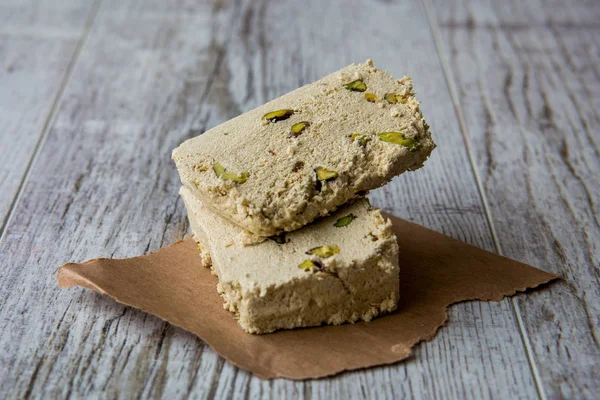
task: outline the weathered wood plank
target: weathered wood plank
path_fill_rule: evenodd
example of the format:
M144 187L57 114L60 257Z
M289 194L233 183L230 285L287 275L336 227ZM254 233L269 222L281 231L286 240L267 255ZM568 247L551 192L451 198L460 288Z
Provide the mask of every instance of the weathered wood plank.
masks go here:
M31 173L0 247L3 274L0 278L0 316L7 326L0 334L0 392L39 397L93 396L119 397L208 398L215 396L358 398L366 395L462 398L537 397L537 391L511 303L464 303L451 309L450 323L433 341L418 348L414 359L402 364L348 373L329 379L300 382L282 380L262 381L224 361L194 336L136 310L123 307L99 295L82 290L58 291L53 277L57 265L68 260L82 260L98 256L125 257L156 249L182 237L188 229L182 204L176 198L178 179L169 157L171 149L190 136L349 63L370 58L397 75L411 71L440 146L424 170L400 178L372 195L375 205L490 250L493 241L425 16L419 2L368 2L368 13L363 2L225 2L166 5L161 1L104 1L64 96L63 103ZM403 36L390 34L388 26L404 26Z
M78 46L85 35L86 24L93 9L93 2L81 0L59 1L46 0L36 2L0 1L0 144L0 217L0 236L3 229L9 212L45 130L73 64Z
M452 75L456 82L460 108L489 205L490 213L502 252L506 255L561 274L564 280L549 290L518 298L516 302L521 313L545 395L551 398L595 398L600 390L600 377L596 371L600 361L600 155L600 28L600 3L587 1L553 2L526 1L494 2L437 0L435 6Z

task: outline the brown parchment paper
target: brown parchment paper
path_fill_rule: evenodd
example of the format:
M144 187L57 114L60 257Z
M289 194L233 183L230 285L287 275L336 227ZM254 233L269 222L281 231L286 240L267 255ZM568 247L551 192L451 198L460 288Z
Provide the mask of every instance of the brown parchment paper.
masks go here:
M230 362L263 378L285 377L295 379L322 377L349 370L396 362L409 357L412 347L420 341L431 339L447 319L446 310L450 304L467 300L499 300L503 298L550 281L558 276L480 249L407 221L391 217L400 246L400 305L395 313L375 319L371 322L281 331L264 335L247 334L239 327L232 314L222 308L222 300L216 290L217 278L201 264L196 245L190 237L151 254L127 259L98 259L79 264L69 262L58 269L58 283L60 287L81 286L109 296L119 302L155 315L197 335Z

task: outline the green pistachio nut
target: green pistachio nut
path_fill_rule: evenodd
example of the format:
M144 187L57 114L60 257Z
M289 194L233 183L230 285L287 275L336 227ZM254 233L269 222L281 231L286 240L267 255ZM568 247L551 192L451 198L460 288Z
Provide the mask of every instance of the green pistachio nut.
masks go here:
M310 124L310 123L306 121L302 121L295 124L291 126L291 132L292 136L296 137L300 135Z
M398 100L396 94L392 93L386 93L384 97L387 102L391 104L394 104L398 102Z
M335 171L326 169L326 168L321 167L317 167L315 170L317 177L318 181L325 181L333 179L337 177L338 173Z
M314 268L318 268L318 266L311 260L304 260L300 265L299 263L298 268L302 269L306 271L310 271L314 266Z
M348 215L338 219L334 224L335 227L343 227L348 226L356 217L352 214L350 214Z
M219 163L215 163L213 166L213 170L217 176L219 178L223 180L228 180L233 181L239 183L244 183L249 178L249 174L245 172L240 174L236 174L229 172Z
M328 258L334 255L339 253L340 251L339 247L335 246L331 246L325 245L326 246L316 247L311 249L306 252L306 254L313 255L315 255L321 258Z
M403 104L407 103L407 96L404 96L393 93L386 93L384 97L387 102L391 104L395 104L399 102Z
M381 100L373 93L365 93L364 96L367 101L375 103L375 102L379 102Z
M351 91L355 91L362 92L366 91L367 87L365 83L362 80L358 79L356 80L351 82L343 85L345 88Z
M264 119L270 122L274 123L280 121L285 120L292 116L294 114L294 110L288 109L280 109L282 110L278 110L270 112L264 115L263 118Z
M406 138L404 133L400 132L383 132L378 134L379 138L383 141L400 145L405 147L411 152L417 151L419 147L419 144L417 140L413 138Z

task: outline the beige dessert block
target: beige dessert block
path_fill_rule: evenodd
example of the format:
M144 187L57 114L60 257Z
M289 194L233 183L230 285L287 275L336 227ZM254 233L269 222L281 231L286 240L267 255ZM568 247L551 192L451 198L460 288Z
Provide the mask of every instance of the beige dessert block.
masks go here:
M218 290L224 300L224 307L235 314L242 328L251 333L265 333L283 329L369 320L379 315L396 309L399 295L398 246L389 221L384 218L379 210L372 208L367 200L361 199L350 205L342 207L330 216L318 220L302 229L249 246L243 245L239 238L245 234L242 229L210 210L199 201L189 189L182 187L180 193L185 203L194 236L200 245L204 263L212 262L212 270L219 277Z
M421 167L435 146L412 89L412 81L407 77L397 80L368 61L362 64L354 64L237 117L183 143L173 153L182 183L215 212L256 235L269 236L285 231L293 231L328 213L357 196L357 192L373 189L382 186L398 174Z

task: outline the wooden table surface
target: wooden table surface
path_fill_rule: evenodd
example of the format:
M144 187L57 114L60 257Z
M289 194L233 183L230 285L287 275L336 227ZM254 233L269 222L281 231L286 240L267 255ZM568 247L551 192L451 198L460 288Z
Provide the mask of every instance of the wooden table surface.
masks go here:
M290 398L344 399L369 397L464 398L597 398L600 385L600 2L596 0L424 0L190 1L133 0L0 0L0 398ZM61 263L99 257L129 257L160 248L184 237L189 227L178 193L179 181L169 154L179 143L245 111L347 65L368 59L397 76L410 73L439 147L423 169L403 176L369 195L376 206L459 239L561 275L565 279L539 291L498 302L467 302L450 307L449 322L431 342L422 343L407 362L308 381L261 380L223 360L198 338L163 321L84 289L58 290L55 271Z

